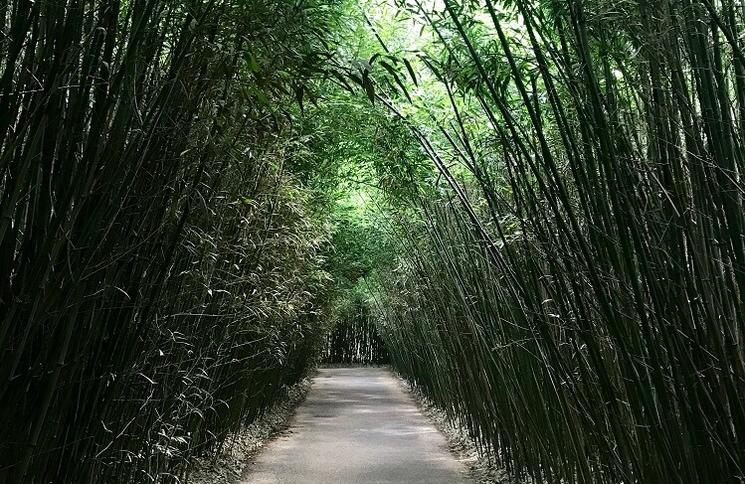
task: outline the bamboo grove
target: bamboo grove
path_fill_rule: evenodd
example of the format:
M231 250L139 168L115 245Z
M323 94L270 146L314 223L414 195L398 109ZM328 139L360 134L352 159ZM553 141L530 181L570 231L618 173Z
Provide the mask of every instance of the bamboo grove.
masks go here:
M389 363L389 359L385 345L380 335L370 310L370 306L363 299L354 298L344 302L350 306L344 308L344 318L339 320L327 337L324 363L335 364L373 364L377 365Z
M734 0L184 0L0 0L0 482L187 482L192 458L213 455L320 362L389 364L470 432L484 454L509 470L518 483L741 483L745 478L745 362L744 345L745 225L742 173L745 156L745 6Z
M305 82L328 54L324 38L332 21L334 4L274 1L12 1L0 2L0 214L0 353L0 482L176 482L185 472L187 459L219 448L229 434L254 418L290 384L303 376L319 336L316 304L322 285L320 252L328 237L313 217L310 196L288 167L298 151L297 136L284 111L302 97Z
M413 131L449 189L447 196L419 201L421 223L393 224L390 236L399 241L400 277L384 280L377 297L381 330L396 368L471 431L485 451L520 476L547 483L693 482L706 483L742 482L745 463L745 369L743 357L743 185L745 90L742 5L728 0L592 1L485 1L462 4L447 0L439 7L406 0L397 5L413 23L433 37L432 46L415 54L422 78L428 75L444 94L441 105L418 93L405 69L383 66L389 94L376 93L377 98L410 122ZM411 103L428 116L411 114Z

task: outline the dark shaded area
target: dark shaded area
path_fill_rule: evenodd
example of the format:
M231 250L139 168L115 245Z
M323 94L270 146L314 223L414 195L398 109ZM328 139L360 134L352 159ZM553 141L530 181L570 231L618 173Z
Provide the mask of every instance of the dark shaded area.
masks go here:
M323 362L330 364L386 364L390 361L388 352L384 342L380 336L374 323L369 317L360 317L340 322L327 338L327 345Z
M218 448L227 435L253 419L304 372L322 337L315 316L317 255L324 238L310 216L310 198L284 166L294 135L285 111L295 104L294 88L300 90L319 65L326 47L320 32L329 31L334 2L254 1L188 2L94 0L85 2L41 0L0 3L0 406L0 483L79 483L178 482L190 457Z

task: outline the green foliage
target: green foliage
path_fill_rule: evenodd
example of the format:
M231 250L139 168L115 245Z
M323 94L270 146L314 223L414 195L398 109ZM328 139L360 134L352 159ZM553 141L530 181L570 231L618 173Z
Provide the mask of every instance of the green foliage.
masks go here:
M331 315L336 323L328 334L324 355L324 362L335 364L383 364L389 362L389 356L384 342L379 334L367 291L361 291L359 286L347 291L334 307L335 314Z
M519 477L528 476L539 482L739 482L743 472L744 374L741 333L743 265L743 192L735 173L742 173L745 90L741 38L743 18L732 2L684 2L604 1L465 3L445 0L441 11L412 1L401 4L426 37L416 65L427 89L446 94L417 93L409 99L379 89L379 99L408 122L449 188L440 199L429 197L419 205L425 228L404 220L394 234L398 270L378 279L378 324L395 367L467 427L486 450Z
M0 283L0 479L4 482L174 482L186 473L191 457L219 450L228 436L256 417L319 358L348 363L392 361L396 368L469 429L484 449L517 476L550 483L741 482L744 471L745 373L742 356L745 274L745 214L741 176L745 159L745 66L742 11L733 0L555 0L342 2L333 0L72 2L40 0L0 5L0 265Z
M395 204L411 204L418 194L427 190L432 173L431 165L422 156L417 143L406 125L392 116L381 107L370 106L369 102L332 85L328 85L321 88L323 102L317 107L308 110L303 117L301 130L304 134L304 151L293 159L290 169L299 174L307 184L317 190L319 197L326 197L323 203L331 203L349 198L350 194L366 186L370 192L376 191Z
M5 363L0 370L0 482L174 482L185 473L190 457L219 448L228 436L256 417L289 384L301 377L323 339L317 313L327 278L321 267L328 234L322 218L311 218L311 193L284 166L297 146L297 133L288 121L296 95L330 55L324 36L337 23L337 3L321 1L212 1L62 2L43 0L0 5L0 72L0 268L0 355Z

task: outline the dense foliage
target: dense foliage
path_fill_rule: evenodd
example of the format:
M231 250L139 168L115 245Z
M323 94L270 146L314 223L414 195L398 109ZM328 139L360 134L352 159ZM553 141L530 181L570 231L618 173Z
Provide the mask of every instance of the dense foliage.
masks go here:
M320 253L329 238L309 192L288 165L299 150L299 135L289 121L288 107L302 97L305 84L328 56L325 35L334 28L336 6L331 2L251 1L19 1L0 4L0 139L0 299L0 482L133 482L166 481L184 473L187 458L220 446L229 432L250 421L288 385L303 375L311 353L322 340L316 300L326 282Z
M742 50L743 10L729 0L667 1L618 0L547 2L521 0L462 4L448 0L437 7L414 0L400 2L401 14L431 38L416 54L392 52L413 59L422 89L416 89L406 69L379 69L384 79L376 97L407 120L448 187L447 196L420 202L420 223L405 223L398 232L400 271L381 285L380 326L396 367L468 428L490 453L519 475L529 475L539 482L617 483L622 482L740 482L745 468L745 366L743 358L743 283L745 276L743 189L745 86Z
M339 363L376 363L387 361L472 433L484 451L519 478L551 483L738 483L745 474L745 360L743 353L745 99L744 8L733 0L576 0L389 1L283 0L18 1L0 3L0 246L0 395L0 480L4 482L169 482L185 476L190 458L219 450L229 436L262 412L319 359Z
M373 221L367 219L364 210L361 214L354 206L343 206L335 212L335 227L332 243L334 252L330 254L325 266L335 281L333 301L325 318L329 328L323 362L335 364L379 364L388 363L388 355L385 345L378 332L369 292L371 281L375 276L374 271L379 268L383 260L390 252L390 248L385 246L383 236L376 229Z

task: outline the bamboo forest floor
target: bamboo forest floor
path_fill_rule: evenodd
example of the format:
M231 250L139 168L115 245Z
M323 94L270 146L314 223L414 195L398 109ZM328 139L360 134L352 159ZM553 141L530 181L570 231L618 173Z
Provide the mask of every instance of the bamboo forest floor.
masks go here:
M319 370L307 399L298 409L290 430L266 446L251 465L242 482L246 484L343 483L347 484L378 483L401 483L456 484L469 482L464 464L448 451L446 439L419 410L411 396L406 393L394 375L384 368L360 367L356 368L327 368Z

